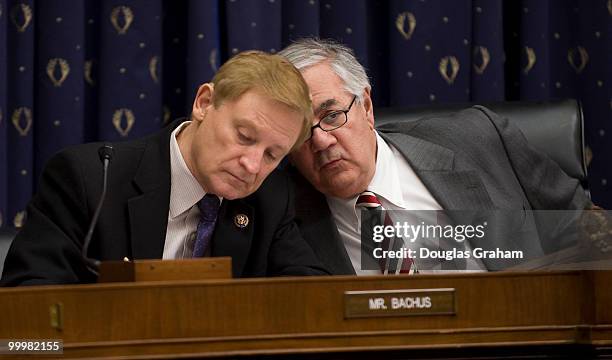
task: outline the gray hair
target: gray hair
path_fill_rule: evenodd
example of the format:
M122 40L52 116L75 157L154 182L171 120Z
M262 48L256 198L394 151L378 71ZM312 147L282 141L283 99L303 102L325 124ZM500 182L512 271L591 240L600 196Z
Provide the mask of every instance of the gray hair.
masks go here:
M363 91L366 89L372 89L364 67L358 62L352 50L344 45L329 39L305 38L294 42L277 54L286 57L299 71L327 60L335 74L339 76L343 81L345 86L345 90L357 97L357 101L363 103Z

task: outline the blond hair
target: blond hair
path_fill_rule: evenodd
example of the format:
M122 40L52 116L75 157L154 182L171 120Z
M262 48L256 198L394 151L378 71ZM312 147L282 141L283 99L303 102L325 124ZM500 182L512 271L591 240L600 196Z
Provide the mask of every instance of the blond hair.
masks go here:
M281 102L302 115L302 128L296 143L291 150L298 148L309 136L313 118L313 112L308 88L300 72L286 59L278 55L269 54L261 51L246 51L236 55L223 64L212 80L214 87L213 104L216 108L225 101L231 101L235 100L249 90L261 91L271 99Z

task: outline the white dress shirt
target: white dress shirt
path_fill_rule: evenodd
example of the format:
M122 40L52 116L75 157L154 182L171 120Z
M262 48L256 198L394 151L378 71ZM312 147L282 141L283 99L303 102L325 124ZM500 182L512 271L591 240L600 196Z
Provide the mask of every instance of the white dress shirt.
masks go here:
M197 204L206 193L202 188L199 183L189 170L182 155L176 139L177 134L191 122L184 122L173 131L170 138L170 156L171 178L171 187L167 228L164 246L163 259L174 259L191 258L196 234L197 227L200 217L200 213ZM209 248L207 253L211 253Z
M443 210L441 206L432 195L414 171L403 155L376 133L377 145L376 167L374 176L367 188L368 191L374 192L385 210ZM358 195L350 199L343 199L327 196L327 201L346 249L357 275L381 275L381 270L361 270L361 261L360 212L355 209ZM417 243L407 244L407 248L413 248L418 251L417 246L425 245ZM435 269L423 269L419 266L419 272L439 272ZM427 223L436 223L436 219L426 219ZM434 212L425 214L429 216L435 216ZM403 221L399 219L394 219L391 213L393 221ZM402 216L408 214L403 211Z

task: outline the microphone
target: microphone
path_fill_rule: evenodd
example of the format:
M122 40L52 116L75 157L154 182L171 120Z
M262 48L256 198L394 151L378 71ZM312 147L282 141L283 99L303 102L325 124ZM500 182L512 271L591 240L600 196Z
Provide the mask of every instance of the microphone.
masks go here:
M82 256L89 271L98 277L98 272L100 261L96 259L88 258L88 249L91 241L92 235L103 205L106 194L107 188L108 168L113 156L113 149L112 145L107 143L102 146L98 149L98 154L100 159L103 164L103 184L102 193L99 200L84 240L82 251Z
M108 143L98 149L98 152L100 160L104 163L105 160L111 161L112 160L113 152L114 154L112 145Z

